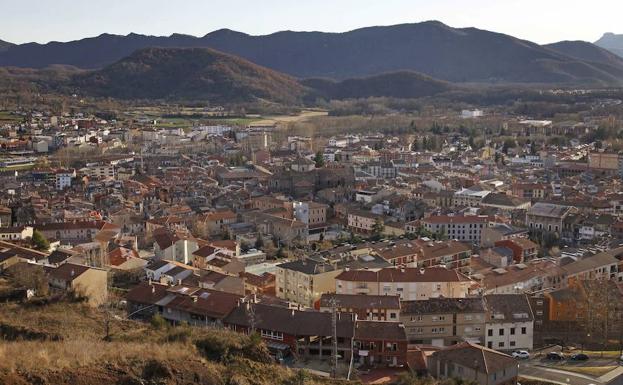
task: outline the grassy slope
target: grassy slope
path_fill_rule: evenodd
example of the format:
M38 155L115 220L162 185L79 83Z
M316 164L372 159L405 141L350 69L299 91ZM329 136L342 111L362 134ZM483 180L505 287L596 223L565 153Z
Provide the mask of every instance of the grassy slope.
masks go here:
M262 345L254 344L250 338L239 334L217 329L179 328L157 327L139 322L110 319L111 342L104 341L106 320L103 313L80 304L59 303L38 307L25 307L18 305L0 304L0 328L8 340L0 342L0 384L70 384L87 385L156 383L161 384L225 384L230 383L260 385L293 383L300 375L291 370L267 363L268 357ZM25 335L25 331L39 333L59 340L21 340L17 334ZM305 384L338 383L322 379L309 377ZM199 348L198 341L204 341L212 350L210 354Z

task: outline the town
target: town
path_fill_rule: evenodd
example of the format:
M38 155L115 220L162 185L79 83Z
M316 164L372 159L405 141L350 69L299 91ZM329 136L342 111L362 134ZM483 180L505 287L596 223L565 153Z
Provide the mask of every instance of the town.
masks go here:
M482 384L516 384L519 378L547 383L606 384L621 374L623 335L623 155L604 131L620 132L622 120L607 112L621 100L599 99L599 106L580 118L541 120L525 114L502 114L493 108L442 109L395 129L380 124L376 129L293 131L291 125L331 117L321 110L301 112L297 117L267 118L230 112L227 107L194 108L174 118L128 107L127 114L104 118L92 111L54 113L49 109L0 111L0 244L1 302L79 301L112 317L187 328L226 329L246 335L259 334L276 364L371 383L378 377L408 372L440 379L460 377Z

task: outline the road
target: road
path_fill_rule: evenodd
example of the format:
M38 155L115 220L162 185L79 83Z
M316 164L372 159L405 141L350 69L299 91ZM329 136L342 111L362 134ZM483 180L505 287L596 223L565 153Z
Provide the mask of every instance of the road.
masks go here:
M604 383L595 378L577 373L569 372L547 367L534 366L529 362L520 364L519 372L521 377L525 377L529 379L547 381L563 385L601 385Z

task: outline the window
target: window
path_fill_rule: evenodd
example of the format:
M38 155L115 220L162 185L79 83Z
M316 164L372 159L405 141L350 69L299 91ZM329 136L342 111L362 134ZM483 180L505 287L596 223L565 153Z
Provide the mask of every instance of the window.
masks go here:
M504 329L499 329L499 336L503 336L504 334Z
M510 333L511 335L515 335L515 328L513 327L514 328L510 328Z
M522 327L521 330L521 334L524 334L524 336L527 332L526 327Z
M516 342L514 341L510 341L510 347L515 347L516 346Z
M396 319L396 313L390 313L390 319Z
M503 348L504 346L504 342L499 342L498 345L498 347Z
M488 336L491 337L493 336L493 331L494 330L490 329L488 331Z
M261 336L265 338L268 338L278 340L283 340L283 333L275 331L265 330L262 329L261 332Z

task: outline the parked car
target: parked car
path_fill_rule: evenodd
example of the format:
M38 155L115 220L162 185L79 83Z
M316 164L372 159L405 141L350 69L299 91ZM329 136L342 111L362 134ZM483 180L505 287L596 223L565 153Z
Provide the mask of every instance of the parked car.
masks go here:
M546 358L547 360L556 361L561 361L565 360L565 356L562 353L558 352L549 352L548 354L547 352Z
M570 359L574 361L585 361L589 360L589 356L583 353L576 353L571 356Z
M518 359L529 359L530 357L530 353L524 350L519 350L517 351L512 352L512 357Z

